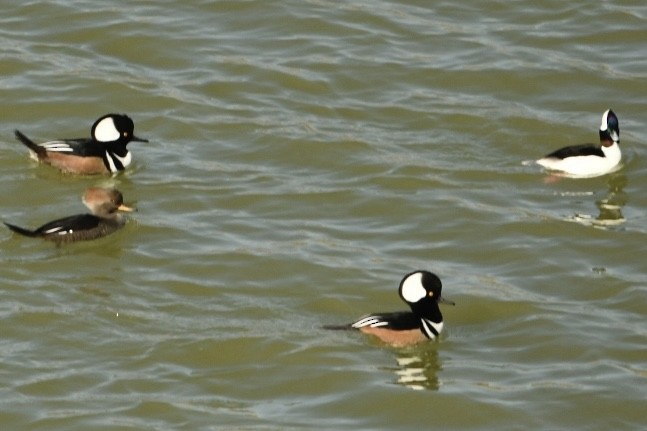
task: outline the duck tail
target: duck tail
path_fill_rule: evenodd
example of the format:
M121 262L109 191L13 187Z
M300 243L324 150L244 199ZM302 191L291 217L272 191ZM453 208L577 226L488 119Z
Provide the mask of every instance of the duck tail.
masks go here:
M14 225L4 222L5 225L12 231L25 236L32 237L36 237L40 235L37 232Z
M46 156L46 149L38 145L31 140L18 130L14 130L15 137L22 143L40 159Z
M343 325L324 325L323 324L322 329L331 330L349 330L354 329L352 326L352 324L345 324Z

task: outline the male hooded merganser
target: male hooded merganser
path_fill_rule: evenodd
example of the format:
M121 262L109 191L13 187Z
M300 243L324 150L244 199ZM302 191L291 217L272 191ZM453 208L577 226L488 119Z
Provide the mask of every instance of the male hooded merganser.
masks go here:
M30 237L39 237L52 241L58 245L75 241L96 239L110 234L119 229L125 224L125 219L116 211L135 211L123 204L123 198L121 193L115 189L109 189L97 187L86 189L82 199L84 204L91 210L92 214L79 214L51 221L34 230L27 229L7 223L5 223L12 231Z
M91 138L63 139L36 144L19 131L15 129L15 137L29 148L32 156L36 160L53 166L66 173L87 174L97 174L116 173L125 169L132 162L132 156L126 147L131 141L148 142L147 140L136 137L133 133L134 129L134 123L128 116L120 114L107 114L96 120L91 129Z
M324 326L325 329L357 329L362 332L374 335L386 343L395 346L402 346L414 344L427 340L435 340L443 329L443 318L438 305L441 302L455 305L452 301L448 301L441 296L442 284L440 279L433 273L426 271L416 271L406 275L399 284L399 296L411 307L411 311L400 312L378 313L367 315L350 324L338 326Z
M614 112L609 109L603 113L599 133L600 145L586 144L565 147L549 154L543 158L536 161L539 165L553 171L558 171L569 176L590 177L603 175L612 171L621 161L621 152L619 146L619 124L618 119Z

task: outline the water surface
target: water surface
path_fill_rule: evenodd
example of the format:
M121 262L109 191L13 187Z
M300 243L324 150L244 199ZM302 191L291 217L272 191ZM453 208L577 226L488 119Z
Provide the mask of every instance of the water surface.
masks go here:
M30 226L84 210L79 197L88 185L114 185L139 209L122 232L95 242L59 247L2 232L0 421L6 429L52 430L289 429L588 429L642 429L646 420L645 242L647 238L644 106L647 94L647 9L642 3L538 2L408 2L251 1L239 2L20 2L0 7L1 85L0 170L3 220ZM396 290L402 275L416 269L431 269L443 279L444 293L458 305L443 308L447 328L438 343L394 350L358 334L322 331L320 325L346 322L367 312L402 309ZM94 120L107 112L127 112L136 122L136 134L152 142L131 144L136 164L124 174L111 178L66 176L31 161L12 133L17 128L36 140L87 135ZM624 166L616 173L592 179L557 179L523 163L567 144L596 141L601 114L610 107L619 115Z

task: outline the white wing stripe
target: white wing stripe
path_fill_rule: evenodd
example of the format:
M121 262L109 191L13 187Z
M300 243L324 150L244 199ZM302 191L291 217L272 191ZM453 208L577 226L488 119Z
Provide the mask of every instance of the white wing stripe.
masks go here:
M57 232L60 234L63 234L67 232L59 232L60 231L63 229L61 226L57 226L57 227L52 228L45 231L44 234L49 234Z
M69 145L63 141L49 141L39 145L49 151L60 152L72 152L73 150Z
M357 321L351 325L354 328L359 328L368 326L373 327L377 327L384 326L388 325L388 322L382 320L380 316L367 316Z

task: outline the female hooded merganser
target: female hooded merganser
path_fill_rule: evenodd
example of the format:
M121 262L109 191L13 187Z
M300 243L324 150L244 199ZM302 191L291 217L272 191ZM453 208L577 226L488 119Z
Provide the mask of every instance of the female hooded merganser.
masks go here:
M619 146L619 124L618 119L614 112L609 109L603 113L599 132L600 142L599 146L592 144L585 144L565 147L549 154L543 158L535 161L540 165L550 170L557 171L567 175L583 177L595 177L611 172L621 161L621 152Z
M92 214L79 214L51 221L34 230L27 229L7 223L5 223L12 231L30 237L39 237L52 241L58 245L75 241L96 239L108 235L121 228L125 224L125 220L117 211L133 211L135 210L124 205L122 194L115 189L109 189L97 187L86 189L82 199L84 204L91 210Z
M436 339L442 331L443 325L443 318L438 305L441 302L455 305L453 301L448 301L441 296L442 284L440 279L433 273L426 271L416 271L406 275L399 284L399 295L411 308L411 312L400 312L378 313L367 315L350 324L338 326L324 326L325 329L357 329L362 332L374 335L386 343L395 346L403 346Z
M147 140L136 137L133 133L134 129L134 123L128 116L120 114L107 114L96 120L91 129L91 138L63 139L36 144L19 131L15 129L15 137L30 149L32 157L36 160L51 165L66 173L87 174L97 174L116 173L125 169L132 162L132 156L126 147L131 141L148 142Z

